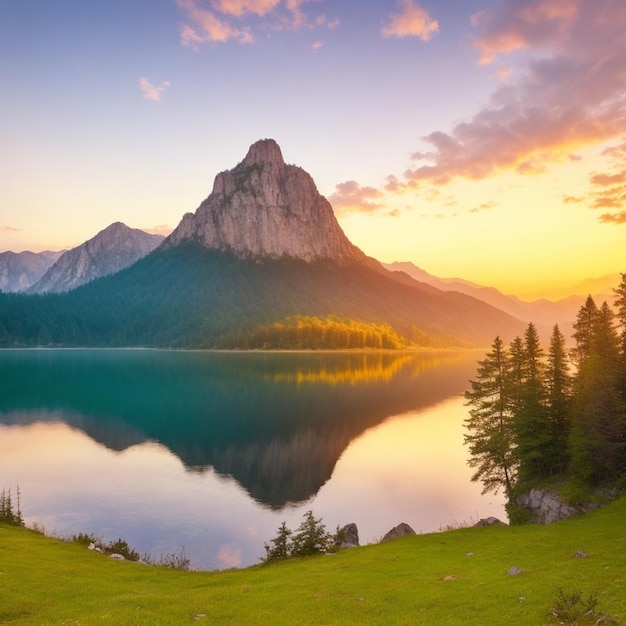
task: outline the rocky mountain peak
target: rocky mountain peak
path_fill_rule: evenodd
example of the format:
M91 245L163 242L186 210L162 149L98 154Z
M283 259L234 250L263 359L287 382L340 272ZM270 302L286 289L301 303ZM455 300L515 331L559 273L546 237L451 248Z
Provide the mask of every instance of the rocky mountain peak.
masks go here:
M242 163L245 166L271 164L279 166L284 164L282 153L280 148L274 139L264 139L256 142L250 147L247 154Z
M164 243L163 247L172 247L186 240L197 241L206 248L230 252L241 258L297 258L309 262L324 259L330 259L341 262L369 262L366 256L347 239L335 217L330 203L319 193L311 176L298 166L285 164L279 145L273 139L264 139L252 145L243 161L231 170L222 172L216 176L212 193L198 208L194 214L186 214L179 225Z
M150 252L164 240L161 235L153 235L140 230L131 228L120 222L115 222L81 245L66 252L48 269L38 282L28 289L28 293L62 292L71 290L96 278L114 273L132 264Z

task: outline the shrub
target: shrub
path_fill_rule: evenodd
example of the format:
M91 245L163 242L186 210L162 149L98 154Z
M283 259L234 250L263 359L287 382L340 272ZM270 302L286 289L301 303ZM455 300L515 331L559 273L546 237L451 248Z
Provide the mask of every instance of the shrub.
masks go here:
M148 554L144 554L141 559L144 564L165 567L184 571L188 571L190 567L190 560L187 556L184 547L177 553L162 554L157 560Z
M335 537L326 531L325 526L321 519L316 519L313 514L310 510L304 514L304 520L294 534L292 542L292 556L309 556L334 551L335 547Z
M316 519L311 511L307 511L304 515L304 520L295 532L290 530L283 521L275 538L265 545L266 556L263 562L268 562L298 556L308 556L332 552L336 550L337 535L333 535L327 532L321 519Z
M116 541L112 541L106 543L100 538L91 533L80 533L72 536L72 541L86 546L94 545L98 550L107 555L116 554L122 555L126 560L133 561L139 561L140 557L139 553L135 550L124 540L119 537Z
M558 587L554 593L555 598L554 605L550 610L550 614L557 623L568 626L578 626L604 624L617 626L618 623L614 617L596 612L596 608L598 601L597 597L590 594L587 598L584 598L582 592L578 590L566 591Z
M0 522L11 524L11 525L24 526L24 522L20 508L20 491L18 485L16 492L16 496L17 502L15 506L12 499L11 490L6 490L3 488L0 498Z

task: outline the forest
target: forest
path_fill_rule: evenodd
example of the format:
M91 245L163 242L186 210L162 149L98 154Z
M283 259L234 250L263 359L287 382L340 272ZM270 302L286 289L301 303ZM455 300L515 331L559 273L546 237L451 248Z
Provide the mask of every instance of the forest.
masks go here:
M465 395L469 413L465 423L467 430L465 440L470 452L469 465L475 469L472 480L483 482L483 492L505 490L511 522L524 515L515 508L516 497L534 487L556 487L568 502L583 504L604 489L620 490L626 482L626 274L622 274L621 283L614 290L616 296L613 308L604 301L599 307L590 295L579 311L574 325L571 348L557 325L553 329L547 351L542 347L535 325L529 324L522 337L516 337L508 346L497 336L484 359L479 361L476 375Z
M494 324L505 333L519 332L523 325L513 318L463 294L445 293L362 264L344 265L323 261L311 263L295 259L241 259L229 253L205 249L191 242L166 250L156 250L130 267L67 292L36 295L0 293L0 348L48 347L144 347L200 349L262 347L291 348L395 347L398 343L426 347L468 347L490 343Z
M309 349L400 349L408 346L407 340L399 335L387 324L367 323L349 319L342 319L335 316L323 317L297 315L285 318L284 320L258 326L249 332L228 335L220 342L220 348L239 347L245 349L292 349L296 350Z

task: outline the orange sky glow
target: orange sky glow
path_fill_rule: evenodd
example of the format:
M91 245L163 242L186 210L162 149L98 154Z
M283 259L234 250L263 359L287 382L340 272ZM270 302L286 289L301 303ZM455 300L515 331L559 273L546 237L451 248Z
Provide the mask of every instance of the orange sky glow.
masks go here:
M286 161L307 169L330 202L348 237L368 254L384 262L411 261L435 276L463 278L527 298L562 297L581 281L626 272L626 72L626 7L623 0L449 0L389 0L356 4L341 0L156 0L149 24L139 9L114 0L107 15L95 16L93 7L25 0L9 9L1 27L0 45L5 115L0 122L0 155L5 166L0 195L0 251L59 249L77 246L116 220L137 228L169 232L210 193L214 175L239 163L252 143L266 136L278 140ZM77 36L89 24L90 37Z

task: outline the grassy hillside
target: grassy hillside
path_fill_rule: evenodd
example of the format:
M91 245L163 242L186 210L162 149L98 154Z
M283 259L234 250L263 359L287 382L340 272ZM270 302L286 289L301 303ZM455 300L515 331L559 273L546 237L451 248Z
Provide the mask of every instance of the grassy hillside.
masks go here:
M548 615L558 588L597 596L597 610L626 623L626 539L624 533L626 497L589 515L548 526L474 528L405 538L384 544L344 550L336 554L224 572L184 572L115 561L75 544L50 539L16 527L0 526L0 624L184 624L197 622L211 624L348 624L508 625L557 623ZM513 577L506 572L517 565L522 571ZM589 555L585 558L575 556L580 549Z

